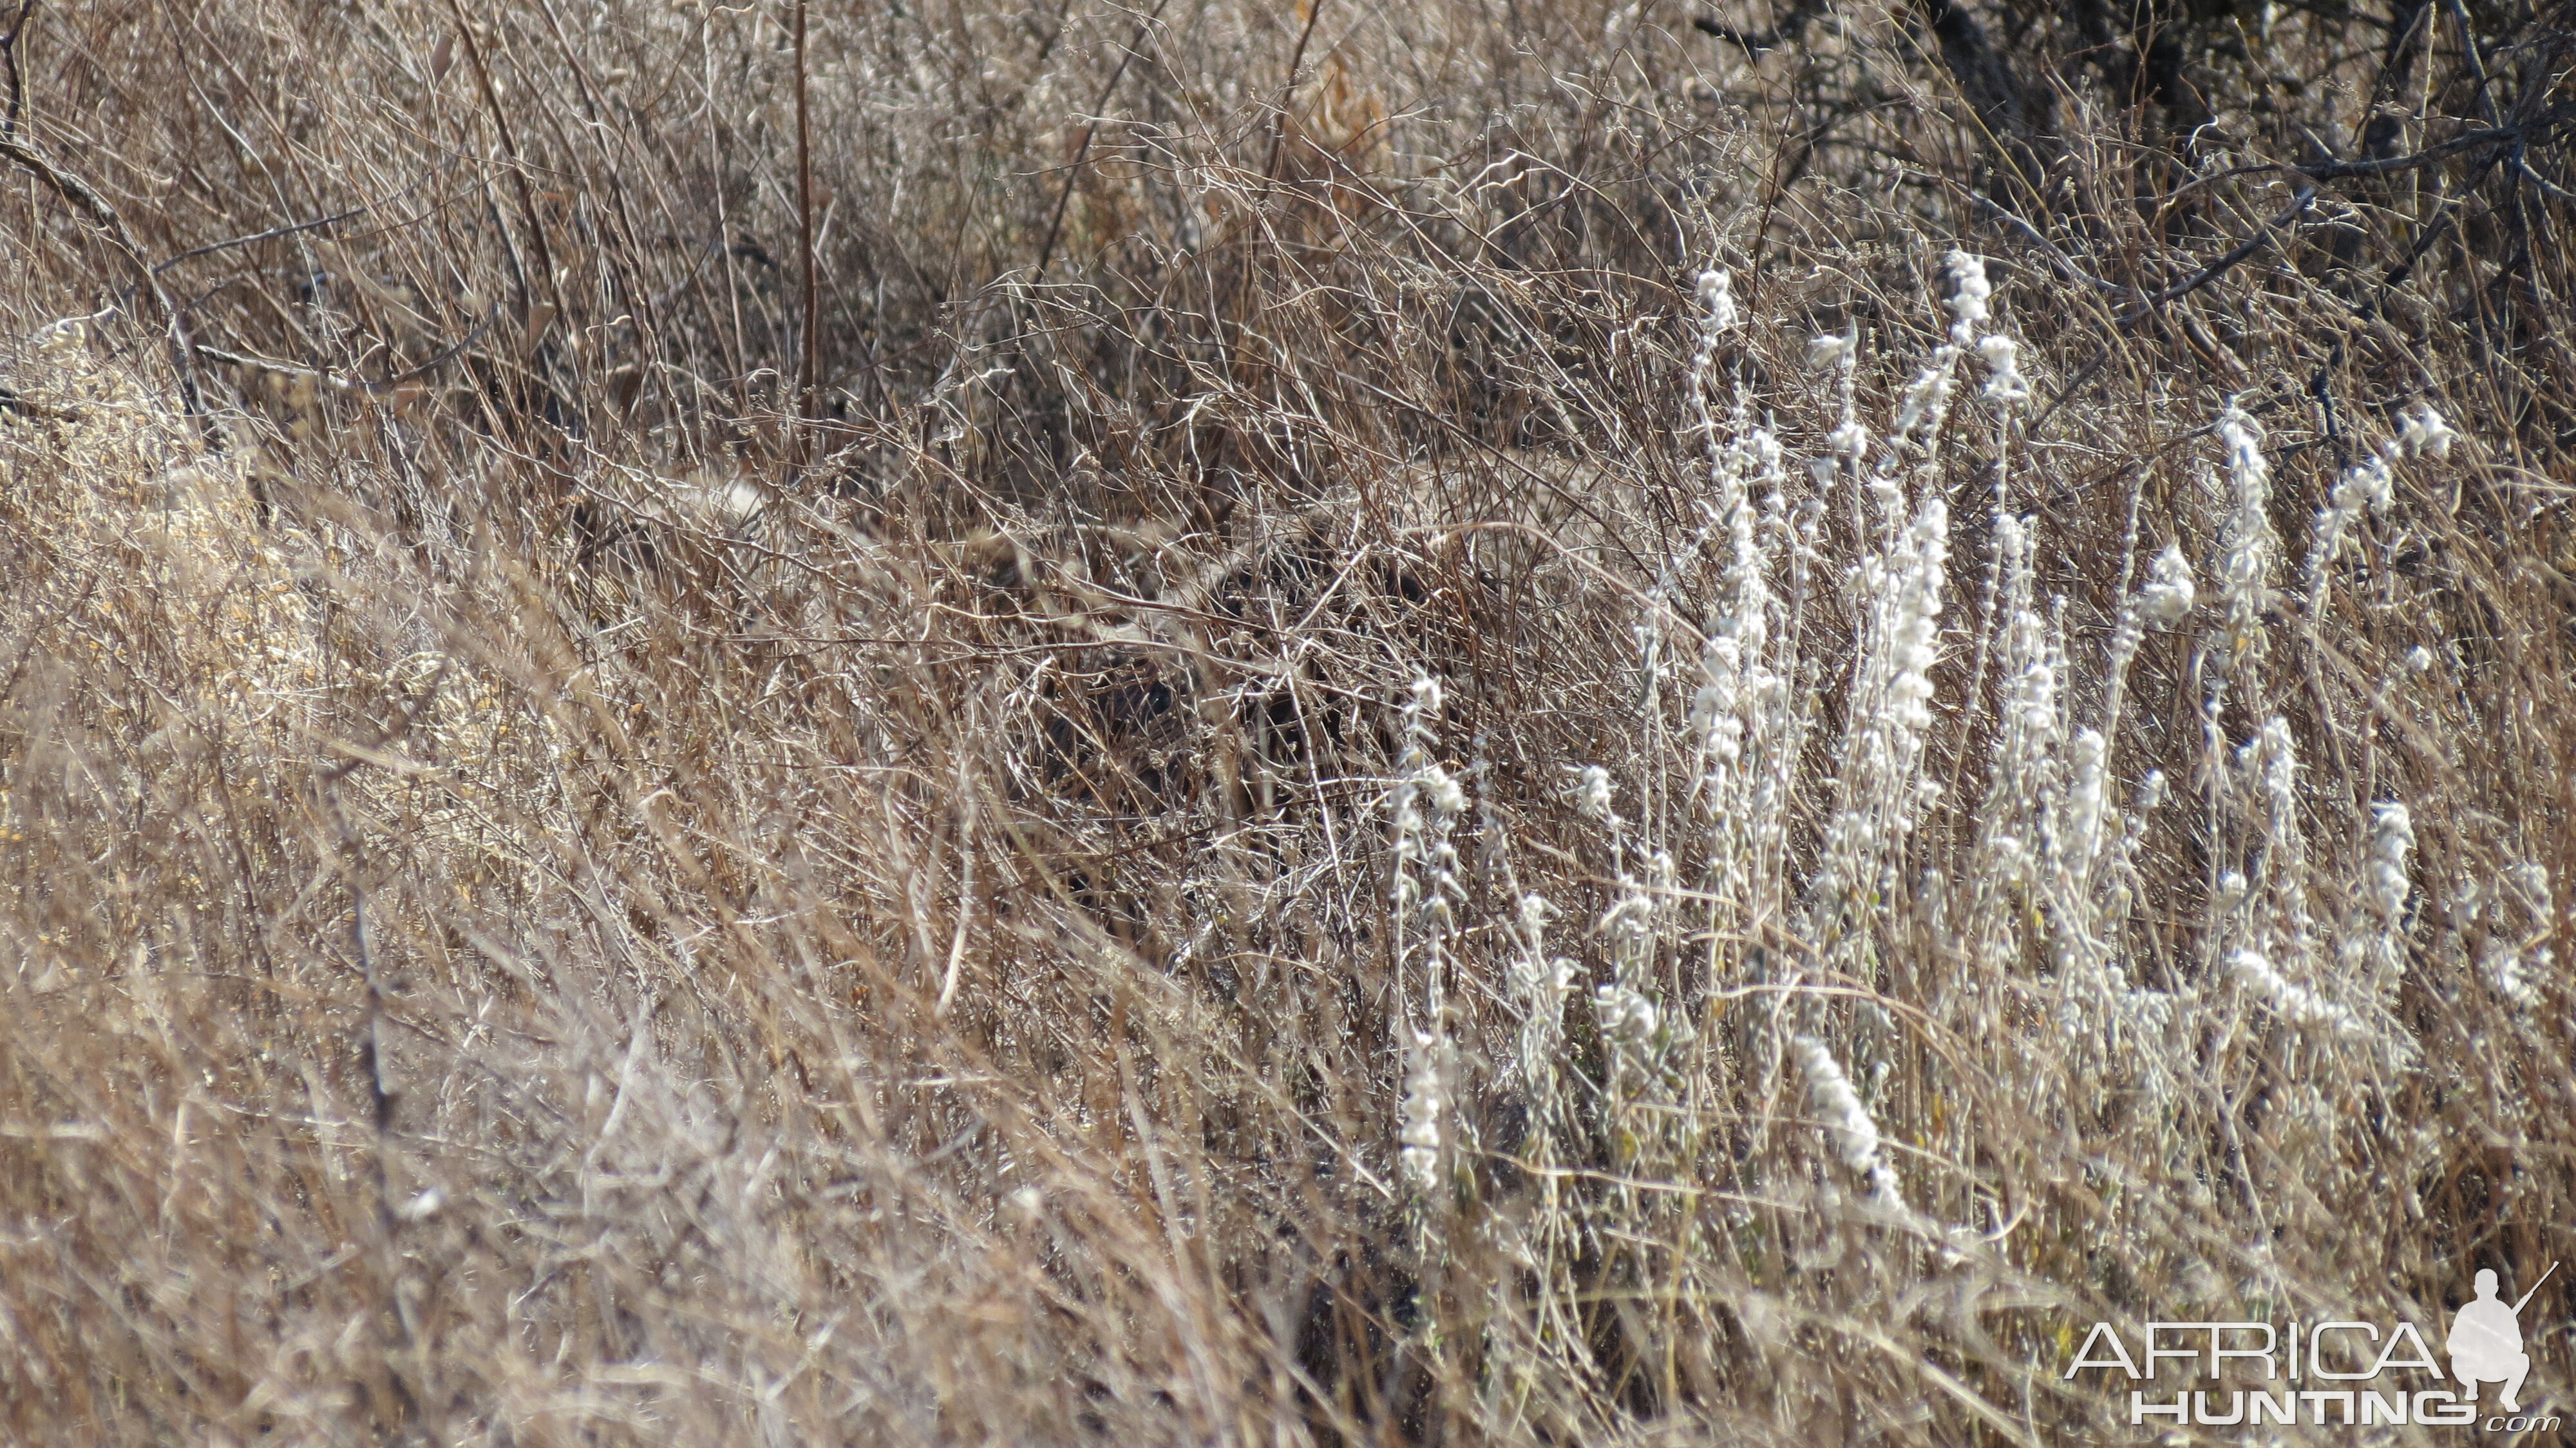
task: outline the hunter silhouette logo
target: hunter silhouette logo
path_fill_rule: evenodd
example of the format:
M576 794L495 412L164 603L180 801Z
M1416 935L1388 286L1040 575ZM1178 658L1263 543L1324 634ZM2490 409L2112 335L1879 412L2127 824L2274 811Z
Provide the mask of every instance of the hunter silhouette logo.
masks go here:
M2529 1290L2509 1308L2498 1299L2498 1275L2492 1270L2480 1270L2475 1279L2476 1297L2458 1310L2448 1340L2455 1377L2462 1383L2466 1399L2475 1402L2481 1382L2502 1383L2501 1406L2509 1412L2519 1411L2518 1394L2531 1367L2529 1355L2524 1351L2517 1315L2557 1267L2555 1262Z

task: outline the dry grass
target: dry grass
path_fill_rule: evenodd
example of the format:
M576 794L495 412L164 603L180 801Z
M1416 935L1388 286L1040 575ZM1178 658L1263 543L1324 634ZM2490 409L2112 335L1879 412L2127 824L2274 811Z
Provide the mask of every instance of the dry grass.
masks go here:
M817 7L811 19L821 416L798 423L803 307L789 10L778 5L135 3L33 11L15 144L95 189L134 257L20 165L0 217L0 1371L0 1431L22 1442L2135 1442L2115 1393L2060 1373L2084 1326L2213 1316L2443 1320L2479 1266L2519 1284L2576 1248L2576 1093L2571 1074L2567 387L2557 33L2526 17L2487 62L2537 171L2505 200L2487 151L2347 183L2270 247L2161 302L2284 205L2278 173L2226 174L2162 214L2116 198L2355 130L2376 72L2353 19L2282 10L2246 39L2259 71L2324 79L2221 100L2226 155L2184 155L2083 95L2050 183L2013 188L1904 13L1833 10L1757 60L1648 5ZM2523 1315L2545 1409L2570 1405L2567 1273ZM2426 79L2407 136L2419 150L2481 123L2475 88ZM1992 317L1959 306L1957 246L1989 259ZM173 349L135 259L194 327Z

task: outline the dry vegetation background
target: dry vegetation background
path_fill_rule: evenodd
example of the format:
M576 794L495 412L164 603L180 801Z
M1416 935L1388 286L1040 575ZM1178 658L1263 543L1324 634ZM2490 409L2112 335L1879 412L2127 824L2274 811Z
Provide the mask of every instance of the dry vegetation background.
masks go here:
M1897 4L1539 0L813 4L616 0L13 0L0 160L0 1433L21 1443L2131 1443L2123 1393L2060 1372L2085 1325L2203 1317L2446 1321L2481 1266L2515 1294L2576 1247L2570 535L2569 16L2518 0ZM2570 1411L2570 1271L2525 1310L2534 1405Z

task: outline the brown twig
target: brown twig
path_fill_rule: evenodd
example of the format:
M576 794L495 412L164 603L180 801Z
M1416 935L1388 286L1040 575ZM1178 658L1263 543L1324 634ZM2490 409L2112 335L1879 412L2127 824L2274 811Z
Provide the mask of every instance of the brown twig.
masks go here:
M332 215L243 235L189 249L154 264L152 270L157 274L191 260L225 250L330 227L365 214L381 203L368 203Z
M201 344L194 345L195 354L207 360L311 380L336 390L372 394L387 394L458 357L489 329L493 318L487 316L464 336L427 359L381 382Z
M2240 176L2269 173L2289 173L2316 182L2389 175L2426 167L2485 145L2517 145L2527 137L2526 126L2497 126L2464 133L2450 140L2407 155L2364 161L2333 160L2306 164L2276 163L2253 163L2227 168L2186 182L2163 199L2166 210L2182 198L2203 187Z
M1091 117L1069 165L1031 276L1033 282L1042 279L1051 260L1069 204L1070 198L1098 130L1098 118L1122 80L1130 63L1171 0L1158 0L1155 9L1139 24L1135 38L1127 48L1091 108Z
M528 231L536 269L558 318L564 315L548 244L527 178L527 169L500 101L482 50L458 0L449 0L449 7L507 162L524 224ZM522 278L522 313L535 317L536 299Z
M1307 13L1275 108L1270 149L1263 173L1265 186L1276 181L1285 143L1290 108L1306 52L1320 18L1323 0L1307 0Z
M415 1339L398 1291L393 1288L401 1269L394 1238L404 1215L394 1204L392 1121L398 1092L392 1085L385 1050L386 995L368 932L364 842L340 803L339 786L362 764L389 762L387 751L411 730L437 696L449 666L443 659L423 690L371 746L341 745L344 760L316 775L318 800L333 828L342 858L341 871L350 893L350 950L362 977L364 996L359 1052L366 1071L374 1145L373 1173L377 1212L378 1249L389 1291L386 1306L396 1350L409 1350ZM418 1411L418 1399L393 1361L383 1365L406 1417Z
M812 425L819 416L819 297L815 248L807 26L808 0L794 0L793 33L797 163L797 199L802 287L802 315L798 413L801 423L793 454L799 471L810 461L813 445Z

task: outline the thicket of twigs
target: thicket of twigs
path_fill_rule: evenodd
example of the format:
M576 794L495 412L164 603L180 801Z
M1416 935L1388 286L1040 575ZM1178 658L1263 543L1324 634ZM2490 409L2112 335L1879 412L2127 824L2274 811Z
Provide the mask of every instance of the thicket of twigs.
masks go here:
M19 1L8 23L0 161L0 1417L23 1442L2130 1442L2124 1395L2061 1373L2092 1321L2445 1318L2481 1266L2516 1293L2576 1244L2567 957L2571 404L2567 16L2514 4L1763 7L1591 3L988 5ZM2568 1275L2526 1308L2534 1404L2568 1408Z

